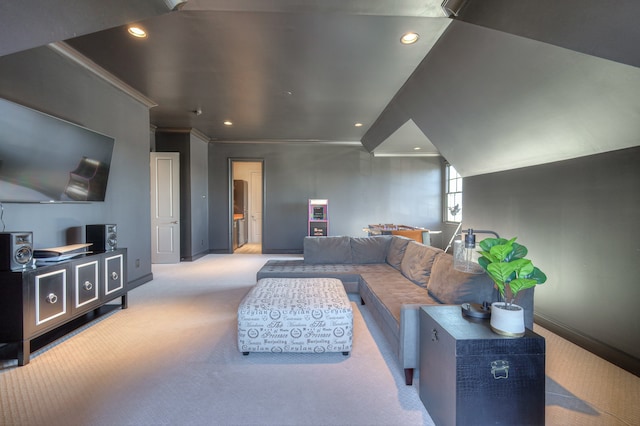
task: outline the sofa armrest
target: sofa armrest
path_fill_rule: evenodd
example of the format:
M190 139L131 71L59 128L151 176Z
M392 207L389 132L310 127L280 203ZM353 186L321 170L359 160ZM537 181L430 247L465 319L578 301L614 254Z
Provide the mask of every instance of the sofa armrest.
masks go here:
M400 332L398 354L400 363L403 369L412 368L417 368L419 360L420 336L420 320L419 316L420 308L426 305L420 304L405 304L401 306L400 319Z

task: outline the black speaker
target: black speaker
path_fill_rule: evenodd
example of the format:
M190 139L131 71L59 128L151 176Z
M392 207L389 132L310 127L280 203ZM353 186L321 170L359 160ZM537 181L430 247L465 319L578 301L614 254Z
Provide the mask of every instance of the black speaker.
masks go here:
M0 235L0 270L4 271L13 270L20 270L30 265L33 258L33 237L32 232L2 232Z
M95 224L93 225L86 225L86 230L85 239L87 243L93 243L89 250L96 251L108 251L117 249L117 226L114 224Z

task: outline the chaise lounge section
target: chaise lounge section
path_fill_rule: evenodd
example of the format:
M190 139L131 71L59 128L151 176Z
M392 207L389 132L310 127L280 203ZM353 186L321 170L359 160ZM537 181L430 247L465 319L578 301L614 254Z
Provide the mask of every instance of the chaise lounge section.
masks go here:
M341 280L347 293L359 295L362 303L367 305L373 317L387 339L395 350L400 364L404 371L406 384L411 385L419 360L419 307L426 305L494 302L498 300L498 294L493 282L486 274L469 274L453 269L453 256L438 248L422 244L405 237L394 235L365 237L334 236L328 237L304 237L304 259L270 260L257 272L257 279L270 278L336 278ZM531 329L533 325L533 289L521 292L519 303L525 310L525 325Z

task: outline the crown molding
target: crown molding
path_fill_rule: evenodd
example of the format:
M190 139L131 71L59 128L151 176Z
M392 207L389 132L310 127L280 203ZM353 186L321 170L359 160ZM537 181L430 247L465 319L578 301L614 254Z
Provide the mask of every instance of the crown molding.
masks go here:
M144 105L148 108L152 108L158 105L158 104L114 75L79 52L66 43L62 42L57 42L48 44L48 47L62 56L81 66L103 80Z

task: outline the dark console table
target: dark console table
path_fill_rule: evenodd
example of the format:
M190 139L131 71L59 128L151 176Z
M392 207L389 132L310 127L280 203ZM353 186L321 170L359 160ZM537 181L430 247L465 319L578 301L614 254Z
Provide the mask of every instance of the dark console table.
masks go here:
M522 338L504 338L491 331L488 320L463 317L460 306L425 306L420 310L420 351L419 396L436 425L544 425L545 415L545 339L528 329Z
M0 342L18 344L17 356L19 365L25 365L29 362L32 340L92 311L97 312L101 306L119 297L124 310L127 306L127 261L126 248L85 255L49 265L15 271L0 271Z

